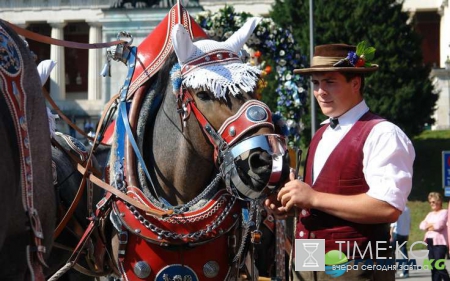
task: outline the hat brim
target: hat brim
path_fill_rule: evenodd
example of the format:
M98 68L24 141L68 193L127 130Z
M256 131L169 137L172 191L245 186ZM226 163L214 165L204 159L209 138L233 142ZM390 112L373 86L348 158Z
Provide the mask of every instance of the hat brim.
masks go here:
M294 69L294 73L297 74L309 75L318 72L339 72L360 73L370 73L374 72L378 70L378 65L374 64L373 63L371 67L317 67L298 69Z

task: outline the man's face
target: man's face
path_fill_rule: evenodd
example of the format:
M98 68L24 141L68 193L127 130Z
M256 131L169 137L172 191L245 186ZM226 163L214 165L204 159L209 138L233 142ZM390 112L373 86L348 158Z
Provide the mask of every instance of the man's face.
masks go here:
M340 72L321 72L312 74L312 80L314 87L314 95L318 102L324 115L331 117L339 117L357 104L362 101L362 96L359 92L361 85L361 78L357 76L348 81L346 79Z

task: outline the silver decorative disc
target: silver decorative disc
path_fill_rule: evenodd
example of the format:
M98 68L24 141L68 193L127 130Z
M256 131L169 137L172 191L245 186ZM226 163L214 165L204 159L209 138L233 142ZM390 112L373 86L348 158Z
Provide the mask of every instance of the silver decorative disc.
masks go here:
M268 117L268 115L265 109L262 107L258 105L256 105L249 107L247 110L246 115L249 120L256 122L266 120Z
M203 269L204 275L209 278L213 278L217 276L220 268L218 263L215 261L209 261L204 265Z
M229 131L229 135L233 137L236 135L236 130L234 126L230 127Z
M147 278L150 274L151 273L151 269L148 263L144 261L138 261L134 266L134 272L138 278L144 279Z

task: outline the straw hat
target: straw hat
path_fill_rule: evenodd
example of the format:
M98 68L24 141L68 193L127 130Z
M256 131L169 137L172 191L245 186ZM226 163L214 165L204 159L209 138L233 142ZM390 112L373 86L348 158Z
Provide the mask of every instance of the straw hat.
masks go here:
M361 42L356 46L341 44L332 44L316 46L310 68L296 69L295 68L294 73L308 75L317 72L326 72L333 71L359 73L370 73L378 70L378 65L369 63L374 56L375 50L373 47L367 47L365 42Z

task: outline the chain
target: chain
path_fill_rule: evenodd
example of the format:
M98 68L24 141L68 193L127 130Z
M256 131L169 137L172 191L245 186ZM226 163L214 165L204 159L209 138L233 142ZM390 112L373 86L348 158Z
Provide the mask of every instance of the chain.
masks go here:
M169 238L174 239L178 239L182 240L187 238L196 241L201 237L213 231L220 225L230 212L236 201L236 197L231 197L231 199L227 205L222 213L210 224L205 228L201 230L194 232L185 234L181 234L174 232L162 229L153 224L144 217L139 212L135 207L130 204L126 203L127 208L129 209L138 221L148 229L154 233L158 235L158 239Z
M173 207L174 215L179 214L181 214L185 212L188 212L192 206L196 205L199 201L205 198L212 190L212 189L216 187L221 179L221 173L218 173L216 176L208 186L198 195L193 199L184 205Z
M249 232L251 226L253 226L253 221L252 221L255 209L255 200L251 200L253 201L250 201L249 213L247 223L244 216L242 217L244 230L242 235L242 239L240 244L239 249L236 254L236 255L233 260L233 263L237 262L240 258L245 247L246 242Z

